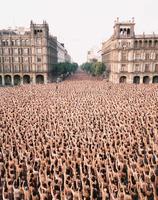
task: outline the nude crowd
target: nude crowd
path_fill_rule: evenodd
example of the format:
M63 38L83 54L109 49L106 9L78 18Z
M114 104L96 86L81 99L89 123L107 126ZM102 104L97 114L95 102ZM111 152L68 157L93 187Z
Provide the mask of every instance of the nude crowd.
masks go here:
M89 80L72 81L68 80L61 83L56 83L44 85L28 85L11 88L0 88L0 199L5 200L50 200L52 199L71 200L158 200L158 84L143 85L114 84L98 80L93 81Z

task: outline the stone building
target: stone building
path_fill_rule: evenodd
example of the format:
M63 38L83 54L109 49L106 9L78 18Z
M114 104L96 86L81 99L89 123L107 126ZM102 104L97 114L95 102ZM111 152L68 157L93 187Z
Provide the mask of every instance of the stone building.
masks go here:
M65 47L64 43L57 42L57 46L58 58L58 63L69 62L70 64L71 60L71 56L67 53L69 52L65 49Z
M11 29L5 30L0 30L0 85L15 85L29 83L47 83L51 78L51 73L53 65L57 63L57 38L50 35L49 32L49 28L48 24L44 21L43 24L35 24L31 21L29 30L22 29L10 30Z
M87 62L91 63L92 61L92 63L95 62L101 62L102 61L101 54L101 49L100 51L101 47L98 47L94 46L94 47L90 49L87 53Z
M120 83L124 82L129 83L158 83L158 35L154 34L155 33L148 35L143 33L142 35L136 35L134 30L135 25L134 18L130 21L125 22L121 22L117 19L114 25L114 30L113 34L109 40L103 42L102 47L102 61L107 67L109 81L116 83Z
M69 51L65 50L65 62L71 63L72 61L71 62L71 57L68 52Z

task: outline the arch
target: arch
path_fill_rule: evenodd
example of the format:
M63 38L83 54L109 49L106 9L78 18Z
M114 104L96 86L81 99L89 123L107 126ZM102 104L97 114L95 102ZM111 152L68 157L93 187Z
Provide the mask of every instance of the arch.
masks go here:
M30 76L28 75L24 75L23 78L23 84L29 84L31 81Z
M142 40L139 40L139 45L141 48L143 43Z
M0 76L0 86L2 86L2 76Z
M36 83L39 84L43 84L44 82L44 76L42 75L36 75Z
M156 75L155 77L154 75L152 82L154 83L158 83L158 75Z
M127 79L127 77L125 76L121 76L119 80L119 83L126 83Z
M15 75L14 78L14 85L20 85L21 81L21 77L19 75Z
M134 46L137 47L138 47L138 41L137 40L134 42Z
M154 46L156 47L158 44L158 40L154 40Z
M149 47L153 46L152 45L152 40L149 40Z
M144 76L143 79L143 83L145 84L149 84L150 82L150 77L148 76Z
M138 84L140 83L140 77L138 76L134 76L133 79L133 83Z
M121 27L120 31L120 35L124 34L123 33L123 29Z
M127 33L127 29L125 27L123 30L123 35L126 35Z
M144 47L147 47L148 45L148 41L146 39L144 42Z
M130 35L130 28L128 28L127 31L127 35Z
M11 85L11 76L9 75L5 75L4 77L4 81L5 85Z

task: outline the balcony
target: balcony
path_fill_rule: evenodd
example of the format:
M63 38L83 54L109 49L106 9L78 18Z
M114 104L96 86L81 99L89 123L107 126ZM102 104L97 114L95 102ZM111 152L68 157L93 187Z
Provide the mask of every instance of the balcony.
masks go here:
M120 70L120 73L128 73L128 70Z

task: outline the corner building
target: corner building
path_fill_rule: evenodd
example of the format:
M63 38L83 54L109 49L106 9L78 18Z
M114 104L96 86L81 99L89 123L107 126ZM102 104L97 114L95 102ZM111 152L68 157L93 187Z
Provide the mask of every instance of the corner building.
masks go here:
M29 29L21 28L14 30L0 30L0 85L16 85L30 83L48 83L51 79L51 73L53 65L57 63L57 38L50 35L49 32L49 27L48 25L44 20L43 24L35 24L31 21Z
M149 35L144 34L140 35L135 35L135 29L134 31L135 23L133 18L131 21L124 22L120 22L117 18L114 25L114 30L113 34L109 40L103 42L102 47L102 62L107 66L109 81L116 83L137 83L135 84L144 83L158 83L158 35L153 34Z

